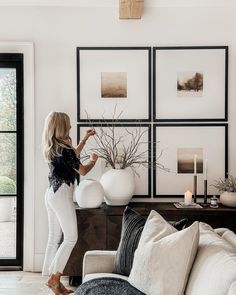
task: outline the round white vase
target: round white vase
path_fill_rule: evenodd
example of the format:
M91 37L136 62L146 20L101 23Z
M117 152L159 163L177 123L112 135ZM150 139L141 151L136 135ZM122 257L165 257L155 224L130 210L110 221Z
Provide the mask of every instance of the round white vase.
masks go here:
M223 192L220 196L220 202L224 205L230 207L236 207L236 192Z
M102 203L104 199L104 191L102 186L100 182L92 179L85 179L80 182L75 189L75 195L76 201L81 208L98 208Z
M100 180L101 183L104 189L105 195L105 201L108 205L115 206L120 206L127 205L131 199L134 193L135 187L134 175L131 173L123 169L111 169L103 174Z

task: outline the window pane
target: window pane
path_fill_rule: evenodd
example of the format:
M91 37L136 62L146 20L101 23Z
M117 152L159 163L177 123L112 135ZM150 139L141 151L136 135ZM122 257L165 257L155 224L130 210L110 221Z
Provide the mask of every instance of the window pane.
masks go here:
M14 197L2 197L0 195L0 248L0 258L4 259L11 258L16 258L16 198Z
M23 193L23 177L18 177L24 173L20 159L23 154L23 136L19 136L23 130L23 54L19 53L0 53L0 268L4 268L8 266L22 266L23 244L23 224L22 220L23 214L23 195L18 196L19 191ZM20 178L20 183L18 182Z
M0 133L0 195L3 194L16 194L16 134L14 133Z
M0 68L0 131L15 131L16 129L16 69L8 68Z

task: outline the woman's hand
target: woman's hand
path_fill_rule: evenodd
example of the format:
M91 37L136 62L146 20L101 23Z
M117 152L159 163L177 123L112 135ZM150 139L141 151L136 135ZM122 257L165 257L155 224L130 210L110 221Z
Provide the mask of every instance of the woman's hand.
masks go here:
M75 150L76 150L77 155L79 155L83 149L85 145L87 140L89 137L94 135L95 134L95 130L93 129L88 129L86 132L86 133L83 139L81 140L80 141L78 145Z
M90 161L94 163L95 164L98 158L98 155L94 153L93 152L90 156Z
M88 129L86 132L85 136L84 137L84 141L86 141L89 137L94 135L96 133L94 129Z
M90 162L88 164L84 165L81 164L78 171L77 171L80 175L84 176L85 175L92 169L93 169L94 166L98 158L98 155L94 153L93 152L90 156Z

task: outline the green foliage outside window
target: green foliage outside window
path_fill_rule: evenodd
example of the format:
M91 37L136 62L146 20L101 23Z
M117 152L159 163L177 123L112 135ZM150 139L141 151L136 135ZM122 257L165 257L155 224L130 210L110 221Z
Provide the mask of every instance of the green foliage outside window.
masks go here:
M4 176L0 176L0 194L15 194L16 192L16 186L14 181L8 177Z
M0 71L0 131L6 131L4 132L12 131L16 131L16 73L15 69L4 69L3 67ZM15 193L16 171L16 133L0 133L0 172L1 182L4 177L13 181L13 184L9 182L7 186L4 184L4 190L6 186L11 191L9 193ZM0 189L0 193L5 193ZM14 183L14 189L13 185Z

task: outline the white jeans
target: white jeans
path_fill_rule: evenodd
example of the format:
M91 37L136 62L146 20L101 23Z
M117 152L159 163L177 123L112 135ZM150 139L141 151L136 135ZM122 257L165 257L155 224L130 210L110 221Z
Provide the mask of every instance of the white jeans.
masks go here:
M45 202L48 214L49 233L48 240L42 273L42 275L50 275L57 272L62 273L64 269L72 251L77 241L78 236L76 215L75 208L73 201L73 185L69 186L63 183L60 188L54 193L52 186L47 190L45 196ZM61 238L63 232L63 241L59 247Z

